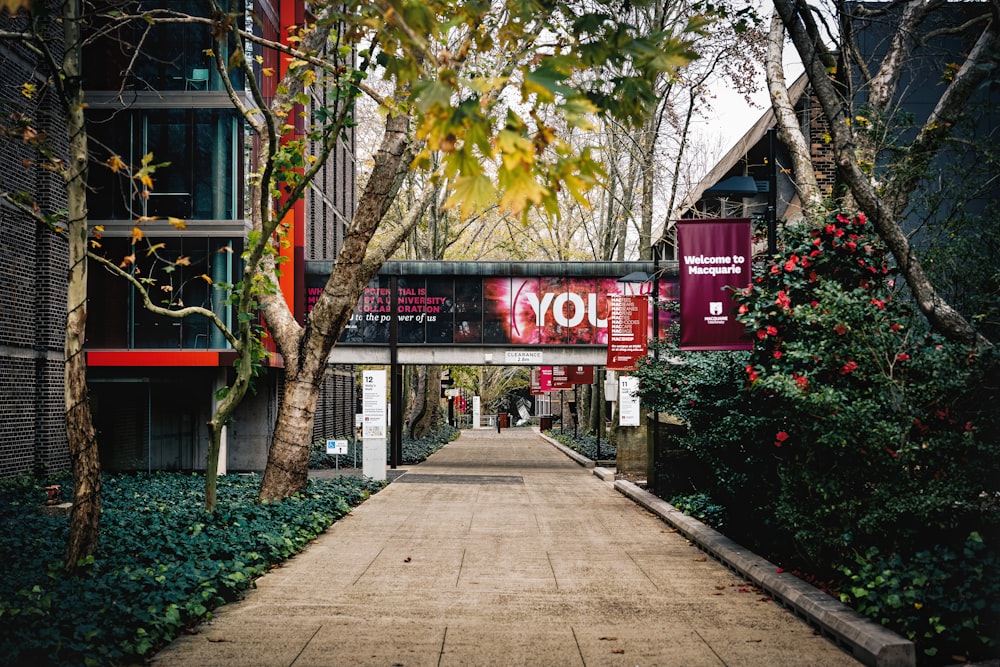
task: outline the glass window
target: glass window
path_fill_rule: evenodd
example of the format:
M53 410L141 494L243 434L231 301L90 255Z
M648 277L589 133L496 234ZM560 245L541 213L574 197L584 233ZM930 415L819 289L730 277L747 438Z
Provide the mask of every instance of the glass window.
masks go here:
M231 307L225 303L229 293L220 286L232 283L238 269L242 242L228 239L200 237L188 238L173 237L164 240L144 241L134 246L126 239L106 239L101 250L116 263L133 254L139 277L152 279L150 295L154 303L205 307L212 311L231 328L233 321ZM229 346L224 337L208 318L200 315L177 319L152 313L144 308L140 295L122 279L96 267L89 271L89 291L88 346L92 348L160 349L223 349ZM150 245L158 246L154 252L150 252Z
M117 90L123 87L128 90L185 91L221 91L225 89L206 50L221 52L224 63L234 48L232 35L221 45L213 43L208 25L195 23L154 23L138 21L118 25L115 19L109 18L102 24L94 28L104 30L102 39L96 40L85 48L83 62L87 90ZM193 16L205 16L206 4L203 0L170 0L169 9ZM232 15L242 27L244 22L243 1L230 2ZM231 82L236 90L244 90L243 77L237 77ZM137 11L138 4L125 10ZM138 44L140 52L134 53ZM237 70L230 70L230 76Z
M159 165L152 175L153 189L146 192L139 190L137 182L124 173L116 173L96 163L90 171L90 183L93 193L88 202L91 218L98 220L131 220L143 215L160 218L169 216L190 220L231 220L241 218L242 212L235 182L242 170L242 152L237 150L239 119L233 109L149 109L111 112L103 111L91 114L88 127L101 162L113 153L136 169L145 155L152 155L152 164Z

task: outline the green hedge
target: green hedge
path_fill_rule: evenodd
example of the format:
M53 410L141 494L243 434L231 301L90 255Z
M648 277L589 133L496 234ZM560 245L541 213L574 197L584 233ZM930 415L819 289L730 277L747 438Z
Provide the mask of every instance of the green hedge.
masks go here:
M104 476L100 543L95 556L79 577L68 577L61 566L69 519L43 513L44 486L31 479L7 480L0 485L0 556L5 568L0 584L0 665L112 665L140 661L176 636L184 628L211 617L211 610L240 596L265 571L293 555L383 484L349 477L332 480L312 480L305 491L281 503L256 504L259 477L224 476L218 480L218 510L211 516L204 512L204 476L171 473ZM62 479L67 498L71 480Z
M670 446L689 452L710 474L698 476L695 491L723 509L729 536L783 565L829 582L859 611L914 639L925 665L996 656L1000 649L1000 356L995 348L978 349L948 341L932 331L914 307L869 221L835 214L820 224L786 228L778 257L756 266L752 286L736 291L737 319L746 325L754 343L751 352L686 353L669 344L636 371L644 404L678 419L686 428Z

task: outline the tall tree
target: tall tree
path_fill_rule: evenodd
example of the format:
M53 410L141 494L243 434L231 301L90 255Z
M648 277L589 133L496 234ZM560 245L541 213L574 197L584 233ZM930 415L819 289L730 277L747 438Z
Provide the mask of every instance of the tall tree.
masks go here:
M854 201L867 214L892 254L913 295L916 305L934 328L950 339L976 345L990 345L988 340L942 296L931 281L903 225L912 194L928 173L928 168L950 140L972 94L995 72L1000 46L1000 2L981 3L981 14L966 23L931 29L927 27L931 16L957 16L953 3L919 0L907 0L876 8L846 3L835 4L838 30L834 47L828 46L825 22L805 0L775 0L775 7L802 61L811 85L828 122L839 175L846 184ZM902 72L917 50L938 36L973 30L977 36L960 65L941 63L942 85L935 106L909 141L898 139L893 146L900 156L889 169L880 168L876 127L884 130L897 102ZM855 20L881 11L894 11L890 39L880 57L863 53L856 40ZM867 100L864 111L855 108L851 91L856 87L865 89Z
M53 8L40 2L33 12L30 3L11 3L5 8L13 14L20 12L13 20L21 29L3 32L2 37L19 43L35 55L46 72L52 95L65 118L68 146L67 156L56 153L54 147L39 143L40 154L47 167L60 175L65 185L67 208L63 215L55 211L44 212L23 193L5 193L6 198L57 233L65 234L68 249L67 308L64 350L64 388L65 422L73 476L73 502L64 564L72 571L97 548L100 514L101 476L96 436L87 395L85 355L83 351L87 314L87 255L90 232L86 196L89 157L81 73L83 17L79 0L66 0ZM35 141L39 133L29 123L21 128L23 139ZM61 35L54 39L53 30L61 23ZM33 84L26 84L25 90L33 89Z
M432 170L437 155L442 165L438 175L451 179L446 205L465 216L499 201L500 208L521 215L532 205L556 212L558 190L580 194L597 179L598 167L589 154L573 151L541 119L536 109L553 108L574 127L587 123L588 115L601 110L636 119L650 98L650 78L691 58L684 36L642 31L620 20L614 3L597 3L588 11L560 3L520 3L380 2L316 7L316 21L303 33L301 45L306 52L321 54L329 36L344 28L352 43L369 43L372 49L359 53L362 65L375 59L394 83L393 94L379 100L385 114L383 139L331 275L304 326L298 324L278 294L261 296L262 311L285 362L284 389L260 498L282 498L301 489L306 480L308 449L321 374L332 346L349 318L365 284L405 238L435 194L432 186L417 196L409 215L394 226L383 222L409 167ZM270 156L264 150L258 169L263 185L255 194L255 226L263 240L271 237ZM615 80L573 84L572 73L603 63L634 63L634 74ZM485 50L508 55L502 67L478 68L474 55ZM284 105L306 86L305 67L285 77L288 92ZM278 133L268 125L254 124L269 146L277 143ZM508 103L504 90L521 94L520 105ZM273 275L274 260L265 256L262 272ZM362 86L348 75L344 82L359 93Z

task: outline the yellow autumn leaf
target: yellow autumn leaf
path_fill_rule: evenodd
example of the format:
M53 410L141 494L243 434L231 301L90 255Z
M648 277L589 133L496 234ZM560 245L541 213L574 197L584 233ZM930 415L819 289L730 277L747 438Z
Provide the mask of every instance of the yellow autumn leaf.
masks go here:
M201 278L207 283L211 285L212 283L213 285L213 280L209 276L205 274L201 274Z
M549 190L538 183L529 172L523 170L509 174L505 184L504 192L500 204L501 209L517 214L525 210L529 203L540 204L545 196L551 194Z
M483 174L461 177L455 180L452 192L446 200L444 208L449 209L459 207L461 217L466 218L474 212L485 208L493 199L495 195L495 188L491 180Z
M183 219L172 217L168 217L168 221L175 229L182 230L186 229L186 223Z
M113 173L117 173L122 170L126 168L125 164L118 155L113 155L108 158L105 164Z
M135 255L131 254L124 257L122 262L118 265L122 268L125 268L135 262Z
M0 10L5 10L9 11L11 15L17 14L22 9L30 9L32 0L0 0Z
M131 238L131 242L134 244L142 240L144 236L143 232L138 226L134 226L132 230Z
M262 75L266 77L271 77L275 76L275 69L273 68L263 68L261 71Z
M153 189L153 182L149 172L145 170L141 170L137 177L142 185L148 189Z
M32 99L37 91L37 87L36 84L26 83L22 85L21 92L22 96L28 99Z
M147 249L147 257L153 254L160 249L165 248L165 243L158 243L160 244L155 244L151 246Z
M189 257L185 256L181 256L175 260L175 264L182 266L190 266L191 262Z

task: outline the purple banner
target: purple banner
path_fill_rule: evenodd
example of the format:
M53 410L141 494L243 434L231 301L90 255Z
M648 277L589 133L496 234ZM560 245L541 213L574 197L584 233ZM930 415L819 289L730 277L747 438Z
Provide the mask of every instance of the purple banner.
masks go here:
M749 219L703 219L679 220L676 224L679 256L681 350L751 350L753 345L743 325L736 321L733 291L748 286L751 281L751 224Z

